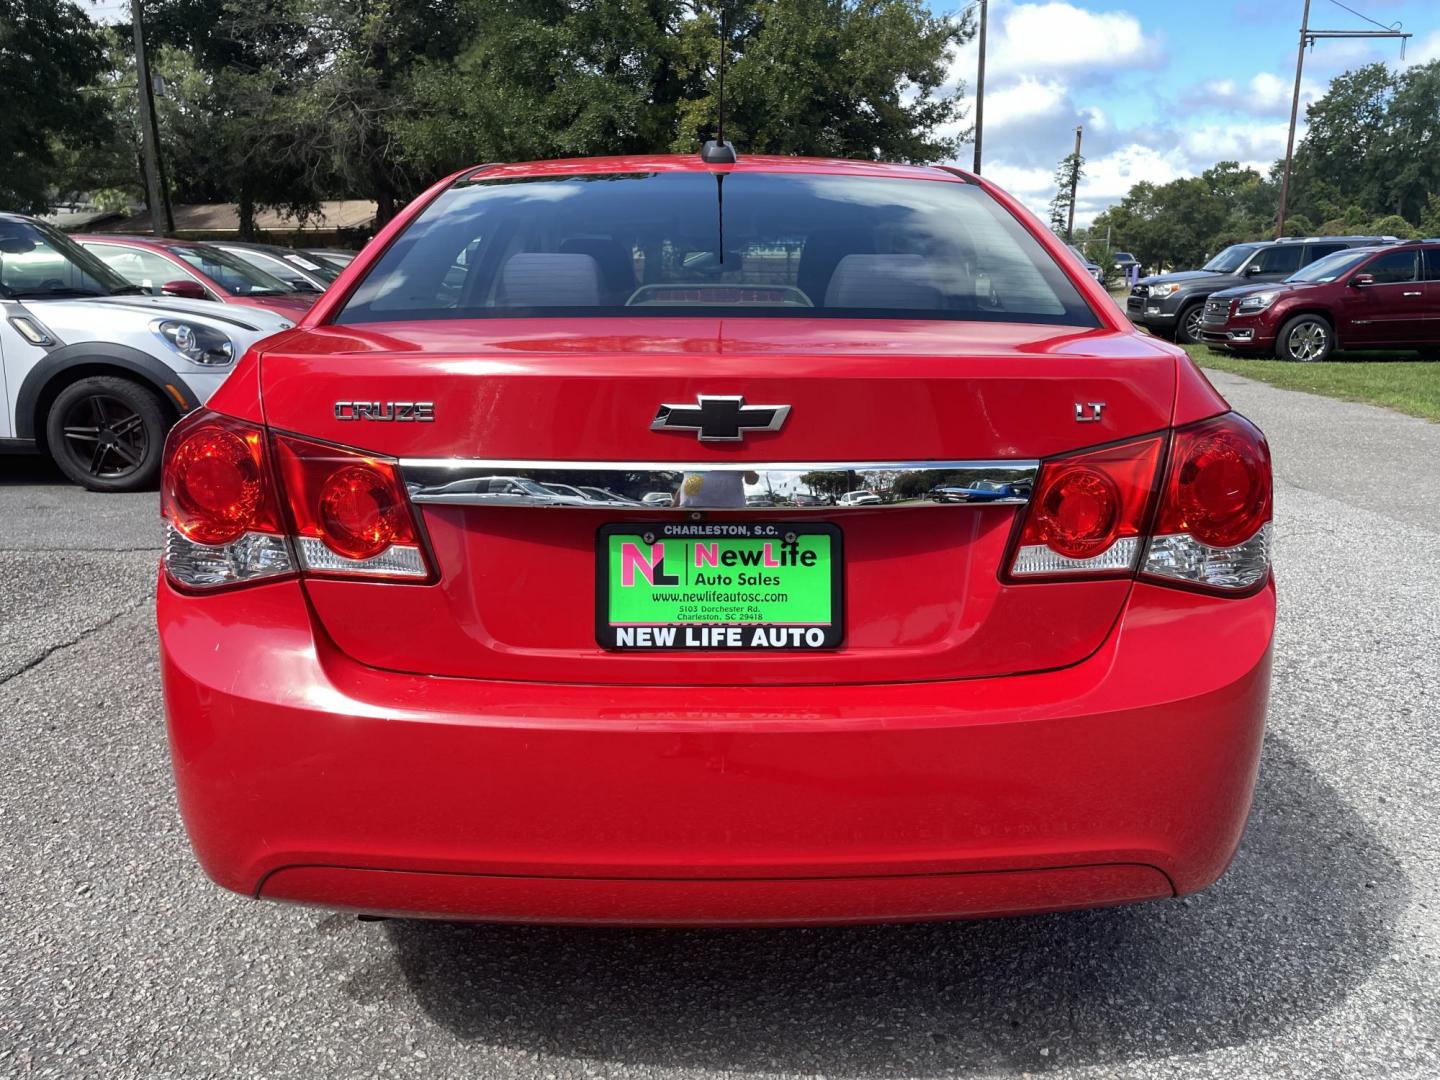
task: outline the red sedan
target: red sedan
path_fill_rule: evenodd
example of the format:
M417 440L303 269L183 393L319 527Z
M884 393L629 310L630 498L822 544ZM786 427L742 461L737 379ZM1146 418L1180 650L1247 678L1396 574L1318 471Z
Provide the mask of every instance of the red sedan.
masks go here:
M217 883L246 895L366 912L488 920L650 924L773 924L952 918L1070 909L1171 897L1204 888L1226 869L1244 829L1260 752L1276 605L1270 569L1271 470L1264 436L1225 404L1181 350L1140 334L1039 221L984 179L953 169L710 154L481 166L438 183L386 228L295 328L254 348L208 404L171 432L162 479L167 539L157 604L166 702L181 809L200 862ZM933 502L938 486L986 496Z
M264 308L297 319L310 309L314 294L302 293L287 283L212 245L175 239L117 236L81 235L74 239L132 284L140 286L155 296L162 294L199 300L215 300L234 304Z

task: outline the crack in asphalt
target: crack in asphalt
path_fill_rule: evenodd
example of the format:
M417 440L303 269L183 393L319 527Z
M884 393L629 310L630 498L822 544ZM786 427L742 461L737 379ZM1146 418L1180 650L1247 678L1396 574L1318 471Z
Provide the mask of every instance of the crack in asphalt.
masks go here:
M109 627L122 618L136 612L150 602L150 596L145 596L113 613L101 622L82 631L74 637L46 647L38 655L27 661L14 671L0 676L0 687L3 687L13 680L38 667L51 657L56 654L80 644L95 634Z

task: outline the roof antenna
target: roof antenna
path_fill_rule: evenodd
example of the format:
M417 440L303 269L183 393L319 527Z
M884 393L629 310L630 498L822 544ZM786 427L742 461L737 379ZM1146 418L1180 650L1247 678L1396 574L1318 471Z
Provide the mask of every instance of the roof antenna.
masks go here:
M718 118L716 139L705 141L702 146L700 154L702 162L709 164L735 164L737 159L735 147L724 138L725 95L724 84L728 30L727 10L728 0L721 0L720 23L721 36L718 75L717 111Z

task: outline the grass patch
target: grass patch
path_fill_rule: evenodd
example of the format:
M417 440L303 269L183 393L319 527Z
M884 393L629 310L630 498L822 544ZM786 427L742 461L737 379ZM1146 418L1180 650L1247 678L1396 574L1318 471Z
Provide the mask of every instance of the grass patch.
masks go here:
M1340 354L1343 359L1321 363L1293 363L1270 359L1243 359L1211 351L1205 344L1185 347L1197 364L1261 381L1281 388L1305 391L1339 399L1382 405L1413 416L1440 421L1440 362L1417 360L1413 351Z

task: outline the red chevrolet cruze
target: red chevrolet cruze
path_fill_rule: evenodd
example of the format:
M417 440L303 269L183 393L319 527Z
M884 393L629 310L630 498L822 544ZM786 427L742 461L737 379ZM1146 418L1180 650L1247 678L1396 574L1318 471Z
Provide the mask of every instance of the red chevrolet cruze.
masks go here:
M369 912L488 920L655 924L814 923L964 917L1078 908L1175 896L1213 883L1233 856L1251 803L1267 697L1275 600L1270 569L1271 468L1264 436L1230 409L1180 350L1140 334L1037 219L986 181L954 169L709 154L482 166L440 182L387 227L295 328L253 348L212 400L171 432L164 464L165 557L157 604L166 701L181 808L201 864L219 884L247 895Z

